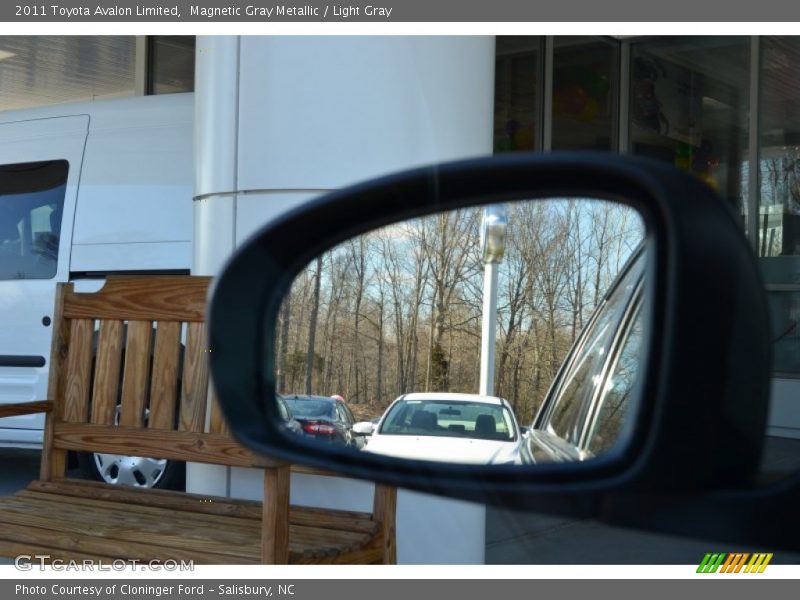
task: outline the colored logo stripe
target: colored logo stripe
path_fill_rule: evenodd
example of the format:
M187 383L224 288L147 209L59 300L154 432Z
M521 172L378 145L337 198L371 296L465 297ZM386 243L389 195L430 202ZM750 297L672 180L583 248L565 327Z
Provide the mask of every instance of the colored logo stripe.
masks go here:
M746 553L707 553L704 557L697 569L696 573L741 573L763 573L773 556L773 553L756 553L752 554Z
M722 566L720 573L738 573L742 568L747 559L750 555L746 553L736 553L732 554L729 554L725 562Z
M697 570L698 573L715 573L727 555L723 553L718 554L707 553L704 557Z
M773 553L761 553L759 554L754 554L744 571L746 573L763 573L773 556Z

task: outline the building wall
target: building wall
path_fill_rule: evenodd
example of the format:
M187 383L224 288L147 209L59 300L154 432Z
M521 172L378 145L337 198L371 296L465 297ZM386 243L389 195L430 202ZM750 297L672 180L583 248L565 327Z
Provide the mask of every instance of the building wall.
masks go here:
M428 163L492 154L490 121L481 117L491 114L495 40L491 37L393 37L377 39L361 37L207 37L198 38L195 144L195 225L193 274L216 274L228 255L260 225L326 191L341 188L361 180ZM484 562L485 506L399 490L397 514L397 551L399 564L443 563L472 564ZM344 479L293 475L292 502L362 511L371 506L373 484ZM263 471L192 464L187 469L188 491L258 499L264 495ZM456 547L449 540L460 538Z

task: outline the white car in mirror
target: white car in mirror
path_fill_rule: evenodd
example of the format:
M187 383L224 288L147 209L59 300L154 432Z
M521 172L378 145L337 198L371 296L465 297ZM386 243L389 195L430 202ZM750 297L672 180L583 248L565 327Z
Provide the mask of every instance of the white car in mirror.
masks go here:
M373 453L404 458L474 464L515 464L519 462L521 437L517 420L509 403L502 398L471 394L449 393L414 393L401 396L392 403L376 427L371 423L359 423L364 431L371 425L371 438L364 450Z

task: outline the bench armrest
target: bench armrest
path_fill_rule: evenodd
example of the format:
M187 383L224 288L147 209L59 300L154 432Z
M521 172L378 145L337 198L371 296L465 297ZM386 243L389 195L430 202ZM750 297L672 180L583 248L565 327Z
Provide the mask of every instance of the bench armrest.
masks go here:
M30 414L41 413L48 413L52 408L52 402L46 400L44 401L37 401L21 403L7 404L0 405L0 418Z

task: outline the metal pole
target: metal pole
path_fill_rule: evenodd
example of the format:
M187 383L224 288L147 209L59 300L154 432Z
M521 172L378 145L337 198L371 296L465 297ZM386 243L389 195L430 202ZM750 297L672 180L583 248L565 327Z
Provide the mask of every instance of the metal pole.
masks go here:
M494 376L498 283L498 269L505 252L508 218L505 206L502 203L484 207L481 229L480 243L484 268L483 307L481 347L481 357L479 393L483 395L494 395Z
M484 271L483 313L482 322L481 353L480 381L480 395L494 395L494 376L497 302L498 263L490 262L485 264Z

